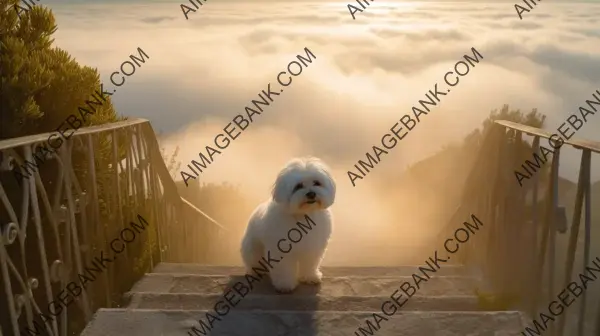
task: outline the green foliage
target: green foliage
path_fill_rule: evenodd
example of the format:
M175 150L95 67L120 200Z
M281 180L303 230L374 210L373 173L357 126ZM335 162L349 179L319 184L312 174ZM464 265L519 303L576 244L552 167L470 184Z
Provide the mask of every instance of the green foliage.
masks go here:
M510 110L509 104L505 104L500 110L492 110L488 118L483 121L481 128L477 128L466 136L463 141L464 145L475 144L480 144L483 135L489 130L496 120L504 120L522 124L538 128L542 128L545 122L546 116L538 112L537 109L532 109L529 113L525 114L520 109L514 110Z
M471 132L463 139L462 150L466 153L470 153L473 155L477 155L485 134L490 130L496 120L501 120L510 121L524 125L537 128L543 128L545 123L546 116L538 112L536 108L527 113L522 112L521 109L511 110L509 105L505 105L500 109L492 110L488 118L484 120L481 127ZM521 165L527 160L533 160L533 146L524 140L518 148L518 158L512 170L518 171L522 171ZM550 163L542 166L536 174L539 174L540 182L544 182L548 177L550 166ZM547 145L547 141L540 138L540 145ZM532 139L530 136L524 134L522 140ZM498 153L485 153L489 156L493 156ZM507 141L513 141L516 139L511 139L507 138Z
M53 42L52 35L58 30L52 12L41 2L27 10L15 10L16 4L25 8L25 4L18 0L0 0L0 140L54 131L71 115L81 118L78 108L86 105L86 100L93 100L92 95L101 88L98 70L80 64L71 57L67 51L52 46ZM123 159L129 139L123 134L116 132L119 139L114 159L112 148L113 144L109 139L110 134L100 134L92 139L96 142L94 158L96 168L95 183L98 189L97 201L100 206L99 228L88 227L97 231L89 235L88 243L92 250L109 251L108 243L99 232L107 233L109 237L114 237L121 224L117 220L117 206L121 207L123 215L135 210L148 215L152 205L143 210L132 209L135 200L129 195L122 195L119 205L115 192L114 178L118 171L112 160L119 162ZM109 279L108 291L113 301L118 302L122 295L148 268L151 252L157 250L156 228L151 226L148 230L148 237L128 247L128 252L132 257L133 267L124 262L111 276L119 275L118 282ZM109 98L101 106L93 105L95 111L88 108L94 115L87 115L82 127L107 123L119 120ZM85 150L77 149L73 151L72 164L76 177L82 186L89 185L89 173ZM38 169L47 191L56 184L57 161L48 161ZM104 294L107 289L103 287L94 287L87 292L92 299L94 309L106 303ZM83 318L70 314L69 334L78 334L84 323ZM21 189L8 187L7 192L10 199L20 198ZM29 254L27 262L37 266L40 262L36 254ZM122 190L126 190L126 175L122 171L120 181ZM52 250L51 238L46 245L47 251ZM47 214L41 213L42 221L47 224ZM50 225L44 225L44 230L49 230ZM83 256L87 259L92 256L88 253ZM106 285L99 283L93 286ZM90 190L82 190L89 194Z
M167 154L166 153L166 149L163 147L160 149L161 155L166 165L170 175L173 180L174 180L178 173L181 166L181 162L176 159L178 155L180 150L180 146L177 146L169 158Z
M54 40L51 38L57 29L52 11L41 4L37 4L29 9L20 0L0 0L0 107L0 140L28 135L54 131L58 128L64 129L73 127L61 125L70 114L80 118L78 108L86 105L85 100L94 100L91 95L100 88L99 74L96 69L80 65L64 50L52 46ZM97 150L95 154L96 172L96 181L99 191L99 203L104 206L113 186L108 182L115 172L108 168L112 162L112 143L109 142L106 133L99 136ZM95 112L87 108L94 115L88 114L82 127L113 122L119 120L109 98L102 106L93 105ZM86 152L75 151L72 164L82 185L87 179L87 163L84 159ZM47 184L51 184L55 178L56 163L50 161L39 168L42 179ZM124 155L124 140L122 136L117 151L119 161Z
M0 0L0 105L2 109L0 116L0 140L27 135L53 131L71 114L79 117L78 107L83 105L100 86L99 75L96 69L80 65L64 50L52 46L53 40L51 36L57 29L52 11L40 5L33 6L31 10L14 10L18 0ZM116 121L118 118L109 99L103 106L97 106L94 116L89 115L85 126Z

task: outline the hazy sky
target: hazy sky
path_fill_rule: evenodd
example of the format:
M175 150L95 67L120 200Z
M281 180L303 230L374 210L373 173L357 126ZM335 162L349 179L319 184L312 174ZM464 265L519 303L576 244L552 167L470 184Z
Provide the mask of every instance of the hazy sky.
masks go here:
M177 4L148 2L70 6L52 3L59 27L56 37L57 45L67 50L82 63L99 69L106 84L111 72L140 46L151 58L130 78L113 98L119 113L151 119L155 129L168 133L181 131L167 142L168 146L183 146L180 158L186 165L237 114L270 82L275 83L275 76L306 46L318 57L271 106L214 163L204 176L209 179L220 179L216 172L237 171L238 155L250 159L263 153L281 152L282 160L298 154L314 154L339 163L339 169L346 171L372 147L391 126L434 86L456 62L474 46L485 57L435 109L378 166L378 170L397 171L409 163L433 153L441 146L459 138L479 125L491 110L505 103L524 110L535 108L548 115L547 129L555 129L600 87L600 5L541 3L520 21L512 3L403 3L375 2L353 21L344 3L224 4L210 1L186 20ZM575 136L600 140L600 115L581 128ZM565 151L564 175L574 180L577 158ZM268 137L248 155L249 137Z
M202 181L226 181L242 184L244 191L260 199L266 199L275 175L282 165L294 156L313 155L323 158L332 166L339 188L334 213L347 230L334 236L342 247L353 246L352 237L386 236L385 225L392 225L405 242L416 242L439 229L432 225L430 230L414 209L427 203L408 194L404 200L393 198L394 213L384 207L381 192L373 187L374 179L400 175L407 165L428 156L480 126L491 111L507 103L526 112L534 108L547 115L547 129L553 131L600 87L600 5L543 1L520 21L512 2L488 3L477 1L458 3L441 2L395 3L376 1L353 20L344 3L305 3L285 1L276 4L236 3L209 0L186 20L177 2L98 2L76 5L41 0L55 12L59 28L55 43L70 52L80 63L100 69L102 81L110 88L109 75L140 46L150 57L112 97L119 114L150 119L155 130L165 133L162 143L169 150L181 147L179 158L185 167L238 114L271 82L274 87L277 74L307 46L317 58L275 100L202 174ZM397 147L390 151L366 178L353 189L346 174L386 132L437 84L442 86L444 74L474 46L484 57L440 102ZM575 181L579 159L574 150L564 150L561 162L561 174ZM600 141L600 112L576 133L576 137ZM340 248L331 250L344 258L359 257L361 252ZM593 178L600 179L600 161L595 154ZM406 208L402 218L397 217L399 205ZM397 236L385 237L393 245Z

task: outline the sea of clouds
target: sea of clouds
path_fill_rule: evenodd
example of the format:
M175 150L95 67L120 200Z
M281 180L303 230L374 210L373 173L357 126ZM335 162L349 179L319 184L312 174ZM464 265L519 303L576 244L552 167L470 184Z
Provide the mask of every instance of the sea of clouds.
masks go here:
M207 145L212 144L214 136L258 94L298 54L307 46L317 57L254 123L219 156L201 176L203 182L226 181L242 185L244 191L257 199L266 198L277 170L293 156L317 155L332 165L339 187L338 207L348 205L353 211L341 213L341 232L345 221L357 223L346 235L377 235L386 224L411 223L402 227L401 234L409 242L431 232L415 229L416 222L409 217L414 205L407 206L407 218L393 218L380 208L379 191L371 187L371 180L400 174L407 165L431 155L445 145L458 140L481 124L491 110L506 104L527 112L534 108L547 115L547 129L554 130L600 87L600 4L541 2L520 21L512 3L450 2L395 3L375 1L353 21L345 3L315 3L293 2L245 3L209 1L186 21L178 3L136 2L98 3L49 3L57 19L56 45L69 51L79 62L99 69L102 81L108 86L110 74L140 46L151 58L112 96L117 110L123 115L150 119L155 130L162 132L161 143L170 152L178 145L181 149L179 157L185 167ZM473 46L485 57L401 143L366 177L353 189L345 173L375 145L394 123L425 95L463 55L468 54ZM562 175L575 182L579 159L576 151L565 149L562 159ZM575 137L600 141L600 115L596 115ZM593 179L600 180L600 171L595 169ZM594 166L600 165L596 156Z

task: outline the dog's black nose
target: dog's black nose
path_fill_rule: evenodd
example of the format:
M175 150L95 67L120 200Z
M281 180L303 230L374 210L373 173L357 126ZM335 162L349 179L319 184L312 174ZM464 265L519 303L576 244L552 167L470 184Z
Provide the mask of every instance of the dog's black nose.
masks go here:
M311 191L307 193L306 194L307 198L312 199L314 199L316 197L316 193L312 191Z

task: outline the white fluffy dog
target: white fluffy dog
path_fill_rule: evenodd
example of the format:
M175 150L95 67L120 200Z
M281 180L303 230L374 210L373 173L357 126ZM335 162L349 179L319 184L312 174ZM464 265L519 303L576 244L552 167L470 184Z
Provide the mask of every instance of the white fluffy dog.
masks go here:
M327 246L332 230L332 217L329 207L334 203L336 186L327 166L316 158L301 158L290 161L279 173L273 187L272 198L258 206L251 216L241 243L241 254L248 274L252 274L252 267L260 268L268 263L268 253L274 261L269 263L272 267L269 272L272 284L279 293L288 293L294 290L299 282L310 284L319 284L322 276L319 267ZM305 214L315 223L313 225L306 219ZM298 222L303 224L303 230L299 229ZM310 225L311 229L305 229Z

